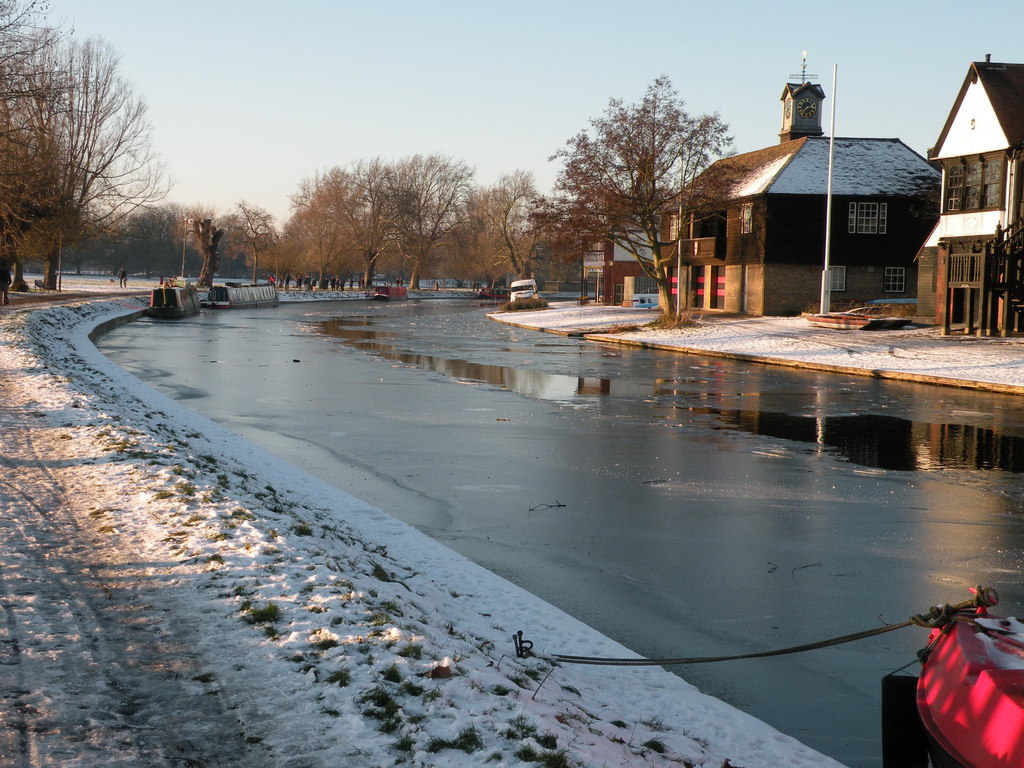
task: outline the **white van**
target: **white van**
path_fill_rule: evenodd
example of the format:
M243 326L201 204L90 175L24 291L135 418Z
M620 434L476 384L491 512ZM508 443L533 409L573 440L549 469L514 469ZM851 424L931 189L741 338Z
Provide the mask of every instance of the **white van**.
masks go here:
M513 281L510 285L510 297L511 301L534 299L538 296L537 285L534 279Z

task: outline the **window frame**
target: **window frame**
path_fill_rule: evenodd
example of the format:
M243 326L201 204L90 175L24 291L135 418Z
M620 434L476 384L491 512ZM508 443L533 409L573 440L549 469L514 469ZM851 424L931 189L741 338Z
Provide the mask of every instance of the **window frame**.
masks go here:
M740 230L741 234L749 234L753 232L753 202L746 202L741 204L740 217Z
M960 157L944 166L943 181L943 213L958 213L970 211L998 210L1003 208L1003 186L1005 178L1005 157L1001 154L984 155Z
M848 208L848 234L878 234L883 235L887 234L887 203L875 201L850 201Z
M842 265L829 267L829 293L840 292L844 292L847 290L846 285L846 266Z
M883 276L883 293L906 293L906 267L898 266L885 266Z

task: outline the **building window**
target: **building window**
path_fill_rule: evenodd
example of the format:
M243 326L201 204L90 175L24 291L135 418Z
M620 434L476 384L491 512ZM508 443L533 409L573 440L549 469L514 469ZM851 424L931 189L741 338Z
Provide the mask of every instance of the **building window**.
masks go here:
M741 209L741 233L746 234L753 232L752 223L752 203L743 203Z
M982 206L988 208L1001 206L1001 188L1002 164L1000 160L997 159L993 160L986 160L983 165L983 195Z
M846 266L833 266L829 268L829 288L830 292L846 292Z
M1002 179L1003 170L1001 156L989 159L979 158L973 161L959 161L945 168L945 212L952 212L1001 207Z
M901 293L905 292L906 282L906 267L890 267L886 266L884 272L884 292L893 293Z
M964 169L960 163L949 167L946 177L946 211L951 212L960 210L963 197Z
M851 202L849 206L848 225L848 232L858 234L885 234L887 226L887 204L872 202Z
M669 226L668 241L674 241L679 239L679 235L680 229L679 225L680 219L678 214L671 214L669 218Z

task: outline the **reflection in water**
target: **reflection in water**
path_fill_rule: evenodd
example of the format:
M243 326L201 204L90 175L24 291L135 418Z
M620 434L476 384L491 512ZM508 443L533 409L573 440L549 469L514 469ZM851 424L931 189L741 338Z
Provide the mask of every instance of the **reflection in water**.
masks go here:
M321 323L322 331L360 349L374 352L388 359L438 372L456 379L472 380L497 386L530 398L568 403L578 396L610 394L610 379L581 378L554 374L541 373L530 369L477 363L432 355L403 352L390 342L397 334L371 329L372 320L365 318L333 318Z
M936 470L946 468L1024 472L1024 439L999 433L988 427L951 423L931 423L884 415L802 416L779 412L684 406L691 415L713 415L722 427L775 438L820 445L858 465L896 471ZM571 377L522 368L478 363L432 355L403 352L391 342L397 334L373 329L371 318L332 318L319 324L321 331L360 349L376 352L385 358L439 372L450 377L488 383L530 398L569 403L581 397L612 396L612 378ZM656 380L652 392L663 406L667 399L681 400L687 397L686 385L700 383L697 379ZM635 382L615 381L616 388L628 390L619 395L643 397Z
M988 428L961 424L935 424L876 414L812 417L772 412L709 409L725 427L739 429L748 433L822 445L859 465L890 470L907 471L949 468L1024 472L1024 439L1000 434Z

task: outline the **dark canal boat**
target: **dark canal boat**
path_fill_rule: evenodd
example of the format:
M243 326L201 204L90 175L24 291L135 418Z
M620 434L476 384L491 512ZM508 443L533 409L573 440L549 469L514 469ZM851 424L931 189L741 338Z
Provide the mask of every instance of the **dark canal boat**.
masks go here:
M178 319L198 314L200 310L200 299L196 288L184 278L176 278L171 281L153 289L151 293L149 306L146 311L149 316L162 319Z

